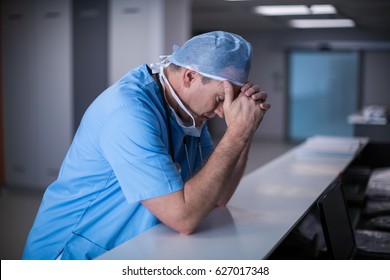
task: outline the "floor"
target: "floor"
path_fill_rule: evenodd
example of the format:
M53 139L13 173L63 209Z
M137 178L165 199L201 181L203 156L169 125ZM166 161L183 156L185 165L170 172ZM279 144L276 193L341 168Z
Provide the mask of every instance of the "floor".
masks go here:
M0 187L0 224L2 224L0 232L0 259L5 260L20 259L22 254L26 238L31 227L40 203L42 195L42 191L37 191L15 188ZM295 146L292 144L283 142L263 140L253 141L246 170L246 174L254 170Z

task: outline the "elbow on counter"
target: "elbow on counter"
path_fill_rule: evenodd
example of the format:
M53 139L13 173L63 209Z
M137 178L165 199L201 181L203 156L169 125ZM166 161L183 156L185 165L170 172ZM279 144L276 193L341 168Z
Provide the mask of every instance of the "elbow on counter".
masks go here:
M181 214L181 217L176 217L176 219L172 220L171 221L171 222L167 221L166 220L165 225L169 227L175 231L181 234L188 235L194 233L197 228L202 221L203 220L199 217L183 216Z
M186 222L182 222L180 223L174 227L170 227L174 230L181 234L187 235L191 235L196 229L198 225L199 224L190 223Z

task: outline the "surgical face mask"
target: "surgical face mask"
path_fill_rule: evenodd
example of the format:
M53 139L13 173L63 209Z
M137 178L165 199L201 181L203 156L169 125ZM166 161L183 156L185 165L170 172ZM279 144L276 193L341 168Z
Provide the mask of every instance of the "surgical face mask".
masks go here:
M185 106L177 95L168 81L164 73L164 66L161 66L160 71L160 76L159 74L161 84L164 84L168 86L172 95L182 110L183 110L191 117L192 121L192 125L185 125L184 123L171 106L168 101L167 102L170 109L173 113L177 122L181 127L186 135L197 137L200 137L202 128L204 124L204 122L198 127L196 127L195 123L195 119ZM166 100L167 100L165 90L164 88L164 96Z

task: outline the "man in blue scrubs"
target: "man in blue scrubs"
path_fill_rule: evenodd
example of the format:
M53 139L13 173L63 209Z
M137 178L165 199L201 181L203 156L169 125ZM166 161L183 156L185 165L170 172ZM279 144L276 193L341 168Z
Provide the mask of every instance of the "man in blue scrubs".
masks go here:
M162 57L159 62L150 66L142 65L132 70L96 98L86 111L63 163L58 178L46 190L23 254L23 259L92 259L130 239L161 222L181 233L190 234L215 206L225 206L234 192L244 171L252 136L270 105L266 101L267 96L258 86L248 82L252 51L251 45L239 35L219 31L194 36L181 47L175 46L172 56ZM227 130L215 148L207 128L207 120L217 115L226 120Z

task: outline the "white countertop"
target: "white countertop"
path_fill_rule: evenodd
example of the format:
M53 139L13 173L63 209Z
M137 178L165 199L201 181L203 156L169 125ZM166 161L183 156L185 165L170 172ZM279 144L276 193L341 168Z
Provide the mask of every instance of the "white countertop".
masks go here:
M99 259L198 259L265 259L272 251L294 227L316 201L325 190L349 164L369 140L362 138L318 137L314 137L244 177L241 181L235 194L226 208L215 208L192 235L179 234L162 224L156 226L97 258ZM321 148L316 151L315 147Z

